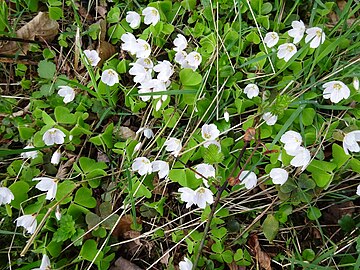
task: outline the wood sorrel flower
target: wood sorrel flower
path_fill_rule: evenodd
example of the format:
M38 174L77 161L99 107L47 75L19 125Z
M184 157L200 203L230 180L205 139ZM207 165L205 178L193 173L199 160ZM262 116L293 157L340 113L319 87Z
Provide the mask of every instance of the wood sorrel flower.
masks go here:
M85 53L87 63L94 67L98 65L98 64L101 60L101 58L99 56L98 52L95 50L84 50L84 55Z
M201 133L204 140L209 141L215 140L215 139L219 137L220 133L220 132L215 124L204 124L202 127Z
M178 156L182 148L182 145L180 140L172 137L168 139L164 144L166 146L165 150L169 152L171 152L172 155L177 156Z
M263 118L264 121L265 119L266 124L270 126L274 125L276 123L277 119L277 115L275 115L271 114L273 113L267 112L263 115L262 119Z
M336 103L340 102L342 99L346 99L349 98L350 94L350 89L343 82L339 81L331 81L331 82L324 83L322 87L324 88L323 95L324 99L330 99L331 102Z
M358 142L360 142L360 130L356 130L351 132L350 132L345 135L343 141L343 146L344 152L348 155L349 155L349 151L354 152L360 152L360 147Z
M317 27L313 27L306 30L307 37L306 35L305 39L305 42L308 43L310 42L310 48L316 48L320 46L320 44L323 44L325 40L326 37L325 34L321 28Z
M117 72L112 69L106 69L108 70L104 70L101 77L101 81L105 84L109 86L112 86L119 82L119 77L117 73Z
M4 204L8 204L11 203L12 200L14 200L14 196L10 189L6 187L0 187L0 205Z
M193 266L193 264L188 258L184 257L184 260L179 263L179 269L182 270L192 270Z
M198 179L202 179L205 186L208 187L209 187L209 182L208 184L207 178L211 177L215 178L215 168L211 165L203 163L196 165L195 168L196 172L200 173L199 174L195 173L195 177Z
M43 138L44 143L49 146L55 144L62 144L64 143L64 139L66 136L62 131L56 128L51 128L44 133Z
M255 173L253 172L248 171L244 171L240 173L239 179L243 185L244 183L246 188L247 189L251 189L255 187L257 183L257 177Z
M144 15L144 23L147 25L152 24L154 27L160 20L160 16L159 12L156 8L152 7L146 7L142 12L143 17Z
M132 166L132 170L136 172L136 171L142 176L147 174L151 174L152 172L152 166L150 161L145 157L137 157L139 158L135 158L133 163Z
M270 172L270 178L271 178L273 183L276 184L282 185L287 181L288 177L288 172L285 170L281 168L273 168Z
M15 220L16 222L16 226L18 227L20 226L25 228L28 233L33 234L35 231L37 226L37 222L35 216L36 215L23 215Z
M301 19L300 21L293 21L291 25L292 25L292 29L288 31L289 36L294 38L293 43L296 44L300 42L304 35L305 31L305 26Z
M184 51L186 48L188 44L187 40L186 39L182 34L178 34L174 41L173 42L174 46L173 50L178 52L180 51Z
M140 25L141 21L141 18L139 13L132 11L128 11L126 17L126 22L128 22L130 27L134 29L138 27Z
M270 48L274 46L278 43L279 39L279 35L275 32L270 32L265 35L264 41L266 45L266 46Z
M255 84L249 84L244 88L244 92L250 100L251 99L254 97L258 96L259 94L259 89L257 85Z
M286 43L279 46L278 49L277 55L279 59L283 59L287 62L290 60L292 56L296 54L297 50L296 46L294 44L290 43Z
M59 86L58 95L62 97L63 97L63 101L64 103L68 103L74 100L75 96L75 92L73 88L68 86Z
M41 191L47 191L46 199L49 200L51 200L55 198L57 191L57 186L58 180L47 177L39 177L37 178L33 178L32 181L40 181L35 187Z
M158 172L159 178L162 179L167 177L169 173L169 164L167 162L158 160L160 161L153 161L151 164L153 173L154 172Z

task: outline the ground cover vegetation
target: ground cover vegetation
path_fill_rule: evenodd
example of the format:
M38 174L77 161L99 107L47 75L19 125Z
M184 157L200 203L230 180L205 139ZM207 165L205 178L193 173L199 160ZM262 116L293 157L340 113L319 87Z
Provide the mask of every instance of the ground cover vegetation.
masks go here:
M354 0L342 1L185 0L173 1L91 1L22 0L0 2L0 139L0 235L0 269L181 269L360 269L359 207L360 185L360 131L359 2Z

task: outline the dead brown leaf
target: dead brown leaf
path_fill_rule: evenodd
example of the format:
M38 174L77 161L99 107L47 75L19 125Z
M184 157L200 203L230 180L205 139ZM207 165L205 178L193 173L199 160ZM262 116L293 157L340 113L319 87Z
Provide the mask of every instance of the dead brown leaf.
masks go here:
M139 267L133 263L121 257L115 261L115 265L114 266L109 269L111 270L141 270L143 269Z
M37 16L18 30L17 29L16 36L18 39L29 40L38 40L42 41L51 42L58 33L59 24L54 20L50 19L48 13L44 12L39 12ZM9 41L0 43L0 53L5 54L12 55L20 51L20 55L24 55L28 52L29 44L27 43L23 43L15 41Z
M124 215L120 220L113 232L112 235L116 237L126 238L125 237L127 232L132 231L131 226L133 222L132 216L130 215ZM141 223L141 221L139 217L137 219L137 223Z
M98 52L101 59L101 60L98 65L99 66L101 66L103 63L105 61L115 54L116 51L114 46L105 40L106 36L107 29L106 28L106 21L102 19L98 22L100 25L100 34L99 43L97 48L97 52Z
M269 255L265 252L261 250L260 244L258 238L259 237L255 234L251 234L249 238L248 243L251 248L252 252L255 256L257 261L263 269L267 270L271 270L271 259Z

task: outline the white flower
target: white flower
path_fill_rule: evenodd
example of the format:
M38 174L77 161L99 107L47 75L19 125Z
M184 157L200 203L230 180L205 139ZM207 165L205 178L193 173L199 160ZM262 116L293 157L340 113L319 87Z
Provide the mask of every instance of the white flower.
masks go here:
M186 63L190 66L188 67L192 69L195 71L201 63L202 61L202 57L198 52L194 51L190 53L185 57L185 59Z
M212 204L214 200L213 198L213 194L211 190L203 187L200 187L197 189L195 191L189 188L185 187L181 188L179 188L179 192L181 192L181 200L185 202L187 202L186 208L190 207L194 204L198 206L199 208L203 209L205 208L207 203Z
M143 17L144 15L144 23L147 25L152 24L154 27L160 20L160 15L157 9L152 7L146 7L142 12Z
M151 59L149 58L138 58L135 63L141 65L146 69L148 70L152 70L153 68L153 63Z
M164 144L166 146L165 150L169 152L171 152L172 155L177 156L180 152L182 148L182 145L180 140L172 137L167 140L166 141Z
M293 43L296 44L300 42L304 35L305 31L305 26L301 19L300 21L293 21L292 24L291 23L293 29L289 30L288 32L289 36L294 38Z
M266 124L270 126L274 125L276 123L277 119L277 115L275 115L271 114L273 113L267 112L263 115L262 119L263 118L264 121L265 119Z
M278 43L279 39L279 35L275 32L270 32L265 35L264 41L266 45L266 46L270 48L274 46Z
M138 93L141 94L148 93L161 92L166 91L166 87L165 83L157 79L151 79L153 80L145 81L139 86L140 91L139 89ZM154 98L152 99L157 99L161 97L163 99L161 100L166 100L167 96L168 95L154 95L152 96L148 95L140 96L140 97L143 101L147 101L152 97Z
M17 227L21 226L25 228L28 233L32 234L34 233L36 229L37 223L36 219L34 215L24 215L14 220L16 221L16 225Z
M270 177L272 178L272 182L275 184L279 184L282 185L287 181L288 177L288 172L285 170L281 168L273 168L270 172Z
M296 46L294 44L290 43L286 43L279 46L278 49L277 55L279 59L283 59L287 62L290 60L292 56L296 54L297 50Z
M35 268L32 270L50 270L51 268L50 260L48 256L45 254L44 253L42 260L40 267L41 268Z
M152 172L152 166L150 161L145 157L137 157L139 158L135 158L133 163L132 166L132 170L136 172L136 171L142 176L147 174L151 174Z
M257 183L257 177L255 173L253 172L248 171L245 171L241 172L239 179L242 183L243 184L245 184L246 189L250 189L255 187Z
M124 42L121 47L123 49L121 50L127 51L131 54L133 55L136 54L137 48L138 50L138 45L137 41L135 37L132 33L126 33L121 36L121 40Z
M159 111L162 105L163 101L160 99L159 99L156 104L155 110L158 111Z
M45 132L42 138L45 144L49 146L55 144L62 144L64 143L64 139L66 136L62 131L56 128L51 128Z
M35 159L38 155L38 151L27 151L29 152L25 152L21 153L21 157L24 158L28 159L27 158ZM31 149L35 147L31 144L30 144L26 146L25 145L24 150L27 149Z
M360 195L360 183L357 187L357 191L356 193L359 197Z
M5 204L9 204L13 199L14 201L14 196L10 189L6 187L0 187L0 205Z
M215 124L204 124L201 131L203 139L208 141L209 140L214 140L219 137L220 133L220 132Z
M187 53L184 51L178 51L177 53L176 51L175 57L174 59L176 63L178 63L183 67L181 68L186 68L183 65L187 63L186 60Z
M173 50L178 52L181 51L185 50L188 44L186 39L182 34L178 34L173 43L175 47L174 46Z
M117 73L117 72L112 69L108 69L104 71L103 70L101 77L101 81L105 84L109 86L112 86L119 82L119 77Z
M325 40L325 34L321 28L317 27L313 27L306 30L307 37L306 35L305 40L306 43L310 42L310 48L316 48L320 46L320 44L323 44Z
M94 67L98 65L98 64L101 60L97 51L95 50L84 50L84 55L85 53L87 63Z
M296 153L294 157L291 161L290 164L295 167L303 167L302 170L306 169L305 168L309 163L311 158L310 151L304 147L298 147Z
M128 22L131 28L135 29L136 28L140 25L141 21L141 19L140 14L139 14L136 12L132 11L128 11L126 17L126 22Z
M297 152L297 150L300 146L302 142L302 138L300 134L298 132L292 131L287 131L281 136L280 141L284 143L285 145L284 147L288 155L294 156Z
M356 77L354 77L353 80L353 86L356 91L360 90L359 89L359 79Z
M151 72L151 70L146 69L144 66L136 63L131 63L130 66L132 66L129 71L129 74L136 77L133 78L133 79L135 83L140 83L140 84L144 82L152 79Z
M68 103L74 100L75 96L75 92L73 88L68 86L59 86L58 95L62 97L63 97L63 101L64 103Z
M60 207L58 204L55 211L55 216L58 221L60 221L62 214L61 216Z
M182 270L192 270L193 266L193 264L188 258L184 257L184 260L179 263L179 269Z
M203 163L195 166L195 170L200 174L195 173L195 177L198 179L202 179L205 186L208 187L209 187L209 183L208 183L207 179L211 177L215 178L215 168L211 165Z
M32 181L40 181L35 187L41 191L47 191L46 199L49 200L51 200L55 198L57 191L57 185L58 181L59 180L46 177L39 177L37 178L33 178Z
M56 166L57 165L59 164L61 156L61 152L60 149L57 149L53 154L51 158L51 163Z
M244 88L244 92L250 100L251 99L254 97L258 96L259 94L259 89L257 85L255 84L249 84Z
M148 58L150 56L151 52L151 48L148 42L144 40L140 39L137 39L136 52L136 54L135 52L137 58Z
M159 178L162 179L167 177L169 173L169 164L167 162L163 161L154 161L151 163L152 167L152 171L154 172L158 172Z
M224 115L224 120L227 122L229 122L230 118L230 116L227 110L226 112L225 110Z
M349 155L349 151L354 152L360 152L360 147L358 143L359 141L360 143L360 130L357 130L350 132L345 135L343 140L343 144L344 152L348 155Z
M154 135L153 131L149 128L139 128L139 130L135 133L138 134L142 132L143 132L144 136L149 139L153 137Z
M140 150L142 146L142 142L138 142L134 148L134 152L136 152Z
M159 61L157 65L153 68L155 72L158 72L157 79L164 82L168 81L174 72L172 64L169 61L165 60L163 61Z
M343 82L339 81L332 81L330 82L324 83L322 87L325 88L323 92L323 95L324 99L330 99L331 102L336 103L337 103L343 99L345 99L349 98L350 94L350 89Z

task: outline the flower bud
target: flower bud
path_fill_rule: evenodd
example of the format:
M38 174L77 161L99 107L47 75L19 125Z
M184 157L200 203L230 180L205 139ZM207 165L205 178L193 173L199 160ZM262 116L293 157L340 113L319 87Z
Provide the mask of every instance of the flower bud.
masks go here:
M53 154L51 158L51 163L56 166L57 165L59 164L61 156L61 153L59 149L57 150L53 153Z
M224 118L226 122L229 122L229 118L230 116L227 110L226 112L225 110L224 114Z
M359 89L359 79L356 77L354 77L353 80L353 86L357 92Z

